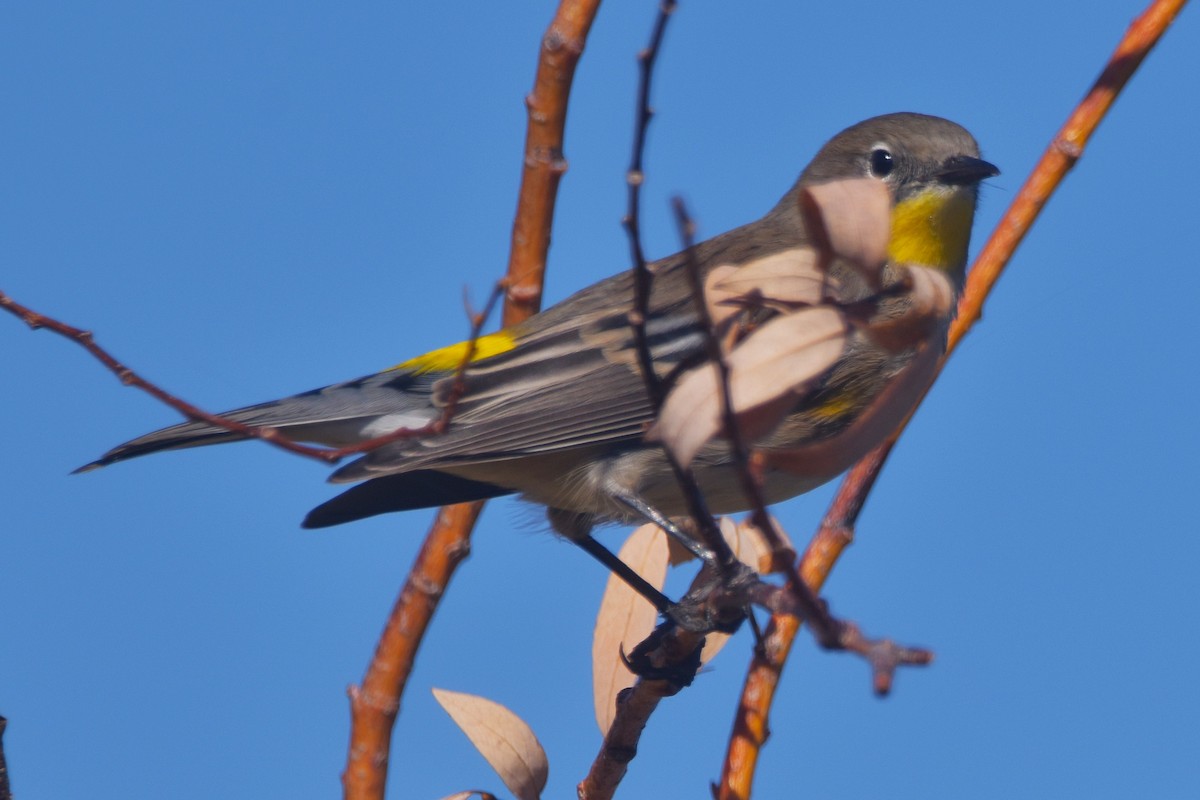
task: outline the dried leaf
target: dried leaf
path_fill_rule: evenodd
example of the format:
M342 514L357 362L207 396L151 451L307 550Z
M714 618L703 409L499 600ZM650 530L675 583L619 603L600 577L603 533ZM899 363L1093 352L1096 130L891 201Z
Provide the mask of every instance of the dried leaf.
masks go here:
M466 791L457 792L451 795L441 798L441 800L469 800L469 798L478 796L482 800L496 800L495 796L488 792L480 790L470 790Z
M792 448L775 448L761 453L767 467L782 469L810 479L820 475L822 481L829 475L844 471L891 433L916 404L937 373L939 360L943 349L931 341L916 346L914 356L899 373L892 378L866 409L858 414L852 424L835 437L821 441L804 443Z
M773 554L767 540L749 516L737 522L737 544L734 551L740 560L761 574L769 572L773 564ZM782 538L784 546L791 548L791 542L779 522L772 515L770 519L778 536Z
M918 265L908 265L907 270L912 282L910 294L913 312L921 316L945 319L950 315L955 306L954 291L946 274L940 270Z
M883 264L886 260L891 228L891 195L884 183L868 177L828 182L808 187L801 192L800 206L808 230L818 248L855 266L873 287L878 287Z
M797 395L834 364L843 351L848 331L844 315L834 307L821 307L804 309L772 319L750 335L732 351L727 360L730 370L730 391L739 426L749 441L770 432L791 408ZM702 447L722 429L719 373L715 365L706 364L687 373L669 394L658 419L646 436L652 440L661 440L686 467Z
M906 265L904 269L909 285L904 295L909 304L900 316L877 322L866 327L867 333L878 343L893 352L900 352L924 341L935 332L940 330L949 319L954 307L954 291L946 274L939 270L917 265Z
M711 271L706 280L706 297L714 322L734 313L738 304L751 301L783 311L791 311L801 307L819 304L828 292L830 279L822 268L818 254L812 247L790 249L754 260L738 268L722 266Z
M759 557L757 569L760 573L767 574L776 568L776 554L772 550L767 539L759 530L752 520L748 518L741 521L740 527L745 529L756 546L756 552ZM778 544L786 551L796 555L797 551L787 532L775 517L768 516L774 527L775 535L779 541Z
M721 265L711 269L705 277L704 286L704 294L712 324L718 329L729 319L737 314L739 310L733 303L725 302L741 295L736 292L731 292L722 288L725 281L738 272L738 268L731 265Z
M675 567L697 560L697 555L672 536L665 536L668 552L668 567ZM700 534L688 530L689 518L683 517L674 520L678 526L684 529L685 533L691 533L694 538Z
M621 659L621 651L628 653L651 633L657 620L657 610L616 575L610 575L598 612L592 645L593 687L595 715L602 734L607 733L616 711L616 698L620 691L632 685L636 679ZM618 557L656 588L661 589L665 581L668 557L667 537L655 524L645 524L634 531L619 551Z
M508 788L520 800L538 800L548 779L548 763L544 750L527 724L504 706L482 697L435 688L433 692L435 698L497 773Z

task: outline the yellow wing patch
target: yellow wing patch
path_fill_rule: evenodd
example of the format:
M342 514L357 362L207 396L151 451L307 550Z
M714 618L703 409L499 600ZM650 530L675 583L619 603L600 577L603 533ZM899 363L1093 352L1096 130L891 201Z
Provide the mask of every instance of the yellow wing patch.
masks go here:
M968 192L950 190L928 189L904 200L893 207L892 230L888 248L889 259L894 263L922 265L942 270L956 270L965 263L973 213L973 202Z
M470 342L466 341L436 349L396 365L390 370L404 370L419 374L437 371L444 371L448 372L456 370L466 356ZM482 336L475 340L475 349L471 359L472 363L511 351L517 345L511 334L505 331L499 331L494 333Z

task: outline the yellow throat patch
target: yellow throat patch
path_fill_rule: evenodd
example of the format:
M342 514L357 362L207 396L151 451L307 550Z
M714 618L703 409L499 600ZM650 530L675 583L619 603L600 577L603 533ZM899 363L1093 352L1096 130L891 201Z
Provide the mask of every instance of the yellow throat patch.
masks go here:
M916 264L946 270L959 268L965 263L974 207L970 192L959 190L927 189L900 202L893 209L891 234L888 247L888 258L894 263Z
M451 372L457 369L467 354L469 342L465 341L433 350L392 367L391 370L404 370L419 374L430 372ZM494 333L482 336L475 340L475 349L471 359L471 364L515 349L516 343L511 334L505 331L499 331Z

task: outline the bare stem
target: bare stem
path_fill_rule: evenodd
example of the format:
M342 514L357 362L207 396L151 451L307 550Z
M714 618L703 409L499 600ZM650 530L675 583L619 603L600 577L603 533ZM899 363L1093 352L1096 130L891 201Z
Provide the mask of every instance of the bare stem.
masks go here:
M642 374L653 407L657 411L664 399L664 391L655 369L647 338L646 326L650 313L650 298L653 276L647 265L641 240L640 221L640 193L644 180L644 154L647 131L654 113L649 102L654 65L661 47L667 24L676 7L675 0L663 0L660 4L648 46L638 54L639 78L635 131L630 165L626 177L628 189L627 212L623 220L629 240L634 278L634 305L629 317Z
M343 774L344 797L354 800L383 800L392 728L418 649L441 597L458 564L469 551L469 536L483 504L479 502L443 508L431 529L388 620L360 688L351 688L351 736L346 768ZM599 0L562 0L543 38L533 90L527 98L528 123L521 184L507 276L503 325L512 326L539 310L558 182L567 168L563 153L563 134L574 71L599 5Z

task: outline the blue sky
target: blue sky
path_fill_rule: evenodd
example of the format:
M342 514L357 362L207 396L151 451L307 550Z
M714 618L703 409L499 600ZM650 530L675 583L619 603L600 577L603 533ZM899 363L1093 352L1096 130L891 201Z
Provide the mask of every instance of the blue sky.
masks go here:
M874 632L935 649L934 666L902 674L891 699L871 697L864 665L802 642L786 670L757 786L759 797L1190 797L1200 781L1200 690L1193 674L1200 546L1193 501L1200 464L1195 308L1200 292L1194 236L1200 205L1191 186L1200 118L1200 33L1189 10L1143 67L1037 226L895 454L863 515L858 540L827 586L832 606ZM462 287L480 301L506 262L532 68L552 3L116 3L6 4L0 11L0 87L5 107L0 287L18 300L84 328L145 376L212 411L272 398L371 372L465 335ZM305 511L333 494L321 466L254 443L162 455L78 477L66 473L124 439L176 420L174 412L121 385L70 343L0 318L7 438L0 456L0 712L14 788L23 797L326 797L338 791L347 738L346 685L358 681L432 512L413 512L314 533L297 528ZM644 208L648 252L662 256L677 246L665 200L682 192L707 236L754 218L770 207L824 140L855 120L899 109L943 115L966 125L1004 174L986 184L976 227L976 249L1140 7L1123 2L1060 6L1017 0L1002 4L683 4L672 24L657 76ZM549 796L569 796L599 747L590 701L589 634L605 575L583 554L545 534L535 511L508 499L491 504L422 652L393 745L392 796L434 798L465 787L503 788L430 697L430 686L488 695L532 723L552 757ZM547 297L550 302L627 266L621 227L637 52L648 34L654 3L612 0L603 6L576 78ZM660 707L623 788L626 797L699 796L717 775L751 641L743 632L689 690ZM795 539L807 539L833 491L831 486L776 509Z

